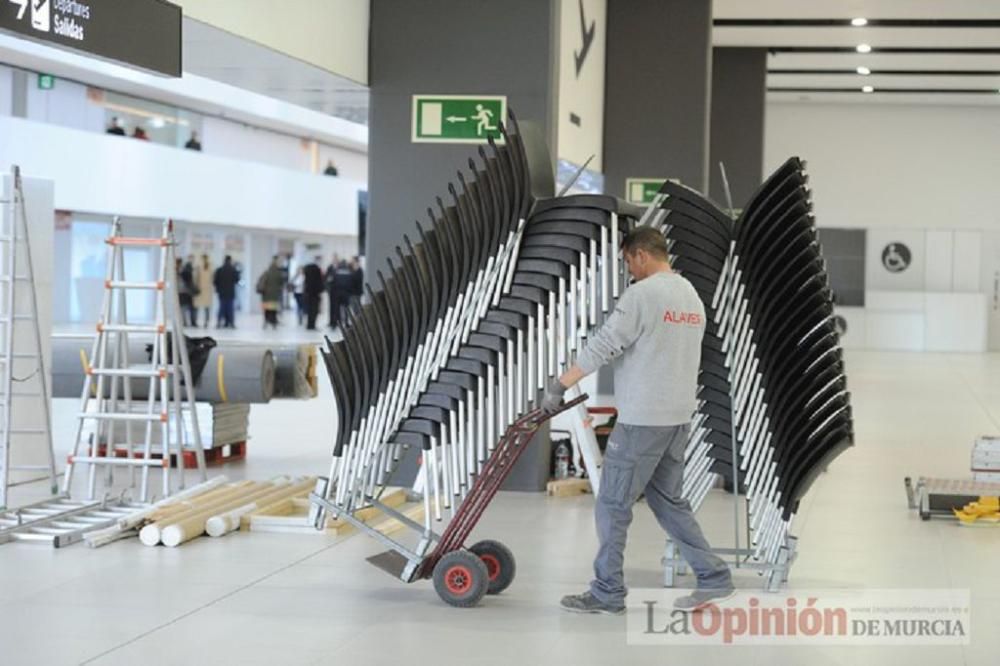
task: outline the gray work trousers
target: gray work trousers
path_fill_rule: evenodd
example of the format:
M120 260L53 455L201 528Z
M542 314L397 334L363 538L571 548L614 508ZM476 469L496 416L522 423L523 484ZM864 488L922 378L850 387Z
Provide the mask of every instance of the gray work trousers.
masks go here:
M627 591L624 581L623 564L627 532L633 516L632 507L644 490L647 502L659 523L677 546L681 555L696 574L699 588L725 588L731 586L731 576L727 564L712 552L698 524L688 501L682 497L684 457L690 426L636 426L617 423L612 432L606 448L599 493L596 503L596 527L600 545L594 564L595 579L591 583L591 593L602 602L615 605L623 604Z

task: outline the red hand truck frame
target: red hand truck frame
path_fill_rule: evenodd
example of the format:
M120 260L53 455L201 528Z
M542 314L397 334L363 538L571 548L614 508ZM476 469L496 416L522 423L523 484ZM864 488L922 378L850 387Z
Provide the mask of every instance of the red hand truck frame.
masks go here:
M366 497L367 502L421 535L418 546L412 550L341 509L334 501L325 498L326 479L320 478L315 492L310 495L317 524L322 525L324 511L341 518L388 546L390 551L368 558L370 562L408 583L427 578L433 579L436 591L445 602L458 607L474 606L487 594L496 594L507 588L514 579L516 567L513 555L507 547L496 541L481 541L466 549L464 544L523 452L542 424L556 415L585 401L589 397L583 393L548 415L538 408L527 413L510 425L487 460L469 492L442 533L438 534L379 501L377 497Z

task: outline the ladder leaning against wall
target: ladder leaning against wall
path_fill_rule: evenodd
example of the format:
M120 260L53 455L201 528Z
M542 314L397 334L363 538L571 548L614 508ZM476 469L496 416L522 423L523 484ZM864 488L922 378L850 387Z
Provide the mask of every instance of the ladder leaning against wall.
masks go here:
M68 461L63 488L65 495L73 493L74 474L80 466L87 468L86 493L88 500L97 497L98 472L104 472L104 494L114 492L114 468L128 468L129 486L135 488L138 473L138 502L150 502L150 471L161 470L161 497L166 497L185 487L185 450L193 450L200 481L207 479L204 454L198 423L192 379L179 303L172 220L163 221L160 237L151 238L123 236L121 220L114 219L109 239L104 293L91 355L84 361L86 373L74 446ZM154 248L159 250L158 278L151 281L129 280L125 274L125 251ZM126 305L128 293L153 293L153 321L129 321ZM135 342L148 342L148 357L136 362ZM176 460L176 483L171 472L171 456ZM144 392L144 399L132 399L137 390Z
M13 473L44 472L50 481L52 492L58 492L51 428L48 385L38 313L38 305L27 217L27 209L19 167L13 166L8 190L2 197L5 210L0 215L0 510L6 509ZM12 445L17 443L17 457L29 459L34 464L12 464ZM37 462L44 457L46 462Z

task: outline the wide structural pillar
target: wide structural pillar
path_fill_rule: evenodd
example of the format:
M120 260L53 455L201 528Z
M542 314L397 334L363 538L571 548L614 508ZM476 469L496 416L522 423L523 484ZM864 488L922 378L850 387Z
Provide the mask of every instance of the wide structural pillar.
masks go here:
M624 197L626 178L673 178L703 192L707 189L712 51L711 43L712 5L711 0L608 0L604 148L605 192Z
M766 92L767 52L762 48L717 47L713 53L710 158L710 196L717 203L725 207L729 206L719 164L724 165L732 197L732 206L738 209L744 206L762 181Z
M539 125L551 151L555 136L556 63L553 45L558 14L555 0L508 0L498 3L470 0L372 0L370 25L369 202L366 244L368 275L384 267L405 232L413 236L414 220L426 220L426 208L434 203L435 196L447 197L447 183L456 180L456 170L465 169L469 157L475 154L476 146L462 143L413 143L413 95L504 95L519 120Z

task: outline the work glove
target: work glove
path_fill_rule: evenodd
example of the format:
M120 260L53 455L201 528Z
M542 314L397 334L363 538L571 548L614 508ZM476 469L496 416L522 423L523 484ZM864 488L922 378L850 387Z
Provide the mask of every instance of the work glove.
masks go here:
M564 395L567 389L557 378L553 378L546 387L541 403L540 408L545 414L550 416L557 412L563 401Z

